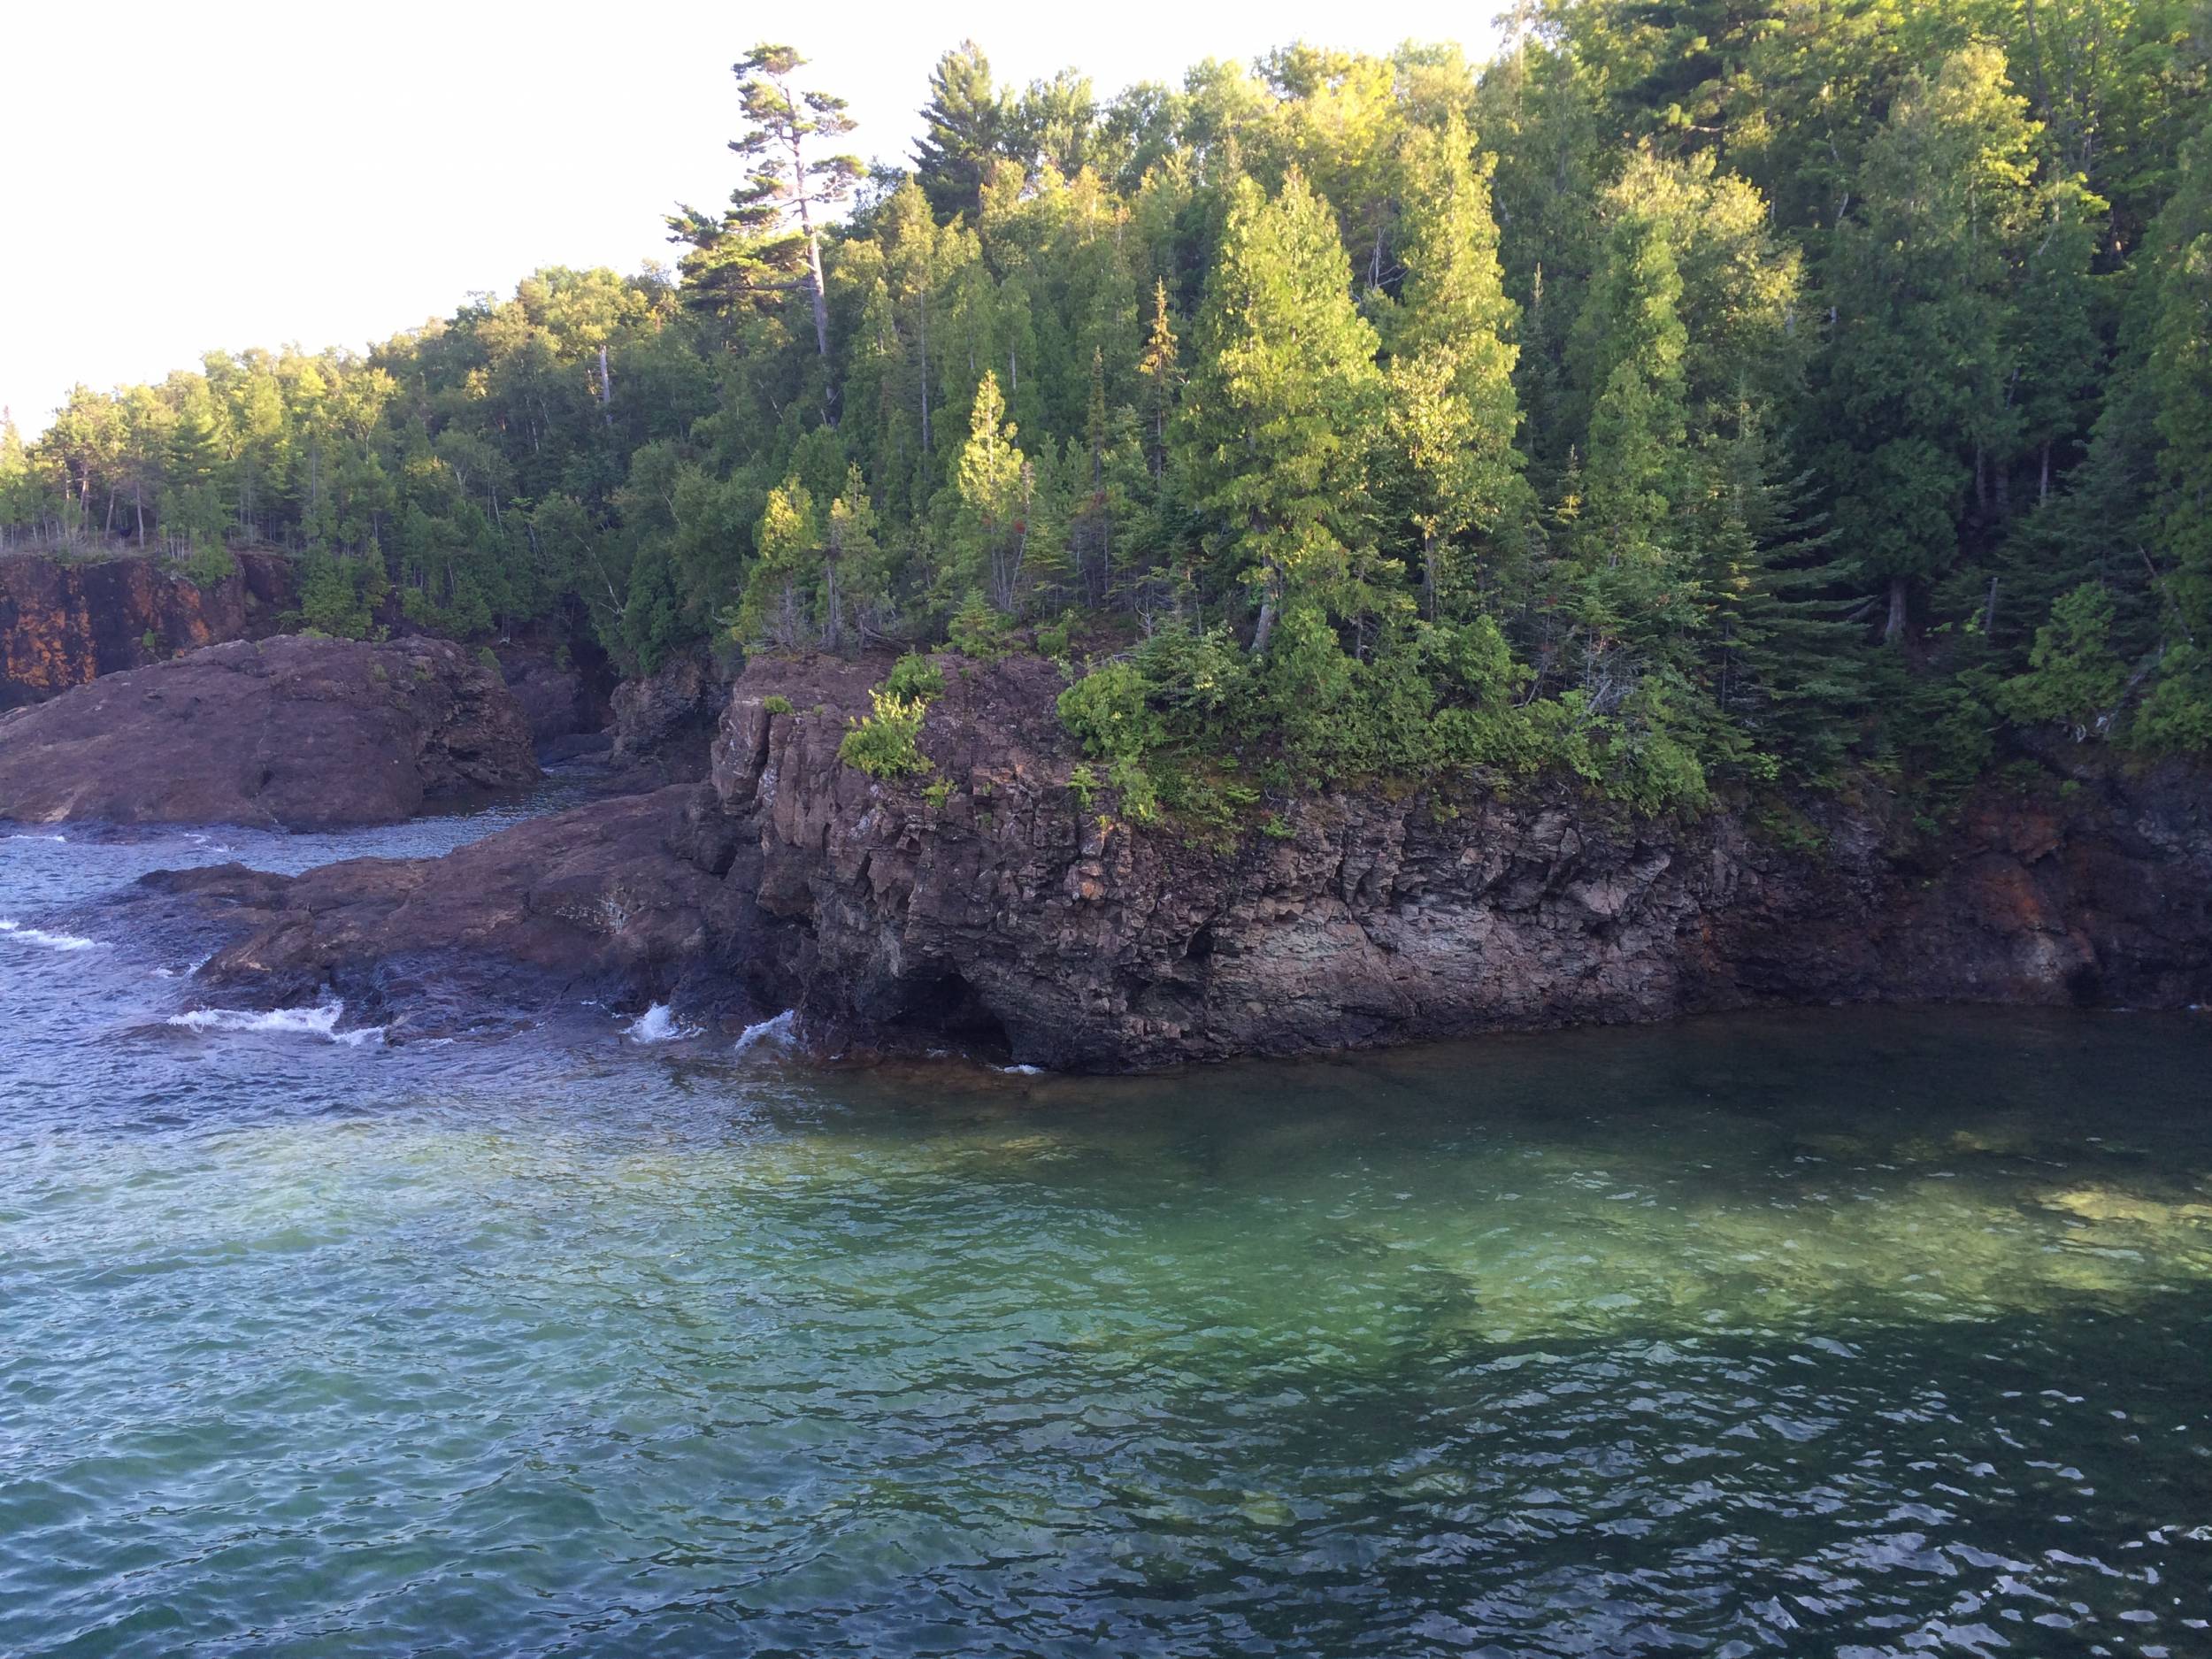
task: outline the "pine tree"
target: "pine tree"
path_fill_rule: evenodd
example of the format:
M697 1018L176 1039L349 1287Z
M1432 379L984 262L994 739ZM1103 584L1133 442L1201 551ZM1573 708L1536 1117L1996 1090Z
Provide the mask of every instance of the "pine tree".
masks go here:
M812 495L795 475L770 491L754 537L756 558L741 605L730 620L731 630L740 641L762 641L785 649L795 649L808 638L820 571L823 534Z
M925 134L916 145L916 177L933 211L942 219L978 214L982 189L996 159L1004 153L1010 117L1004 96L995 88L988 58L972 39L942 55L929 76L930 98L921 112Z
M1188 457L1196 503L1215 526L1232 576L1248 586L1260 604L1252 649L1264 655L1278 615L1290 601L1341 602L1351 578L1352 549L1367 536L1367 445L1370 415L1379 388L1375 334L1352 304L1348 268L1332 212L1294 172L1272 201L1248 179L1238 180L1198 324L1198 357L1180 413L1181 446Z
M1902 638L1913 589L1945 573L1956 557L1966 502L1986 507L1991 468L2016 450L2019 413L2007 403L2008 262L2030 219L2032 126L2008 81L2003 52L1980 44L1952 54L1934 77L1909 76L1869 150L1858 180L1859 217L1837 227L1826 286L1836 310L1827 416L1839 437L1829 456L1839 486L1837 526L1889 596L1886 638Z
M863 172L859 161L849 154L821 154L821 146L854 130L844 100L823 92L798 90L791 79L807 61L787 46L762 43L733 65L748 130L728 147L752 164L746 182L733 192L729 208L714 220L685 205L667 219L672 240L692 244L682 264L691 293L724 308L741 299L803 288L810 296L818 356L829 357L828 319L820 247L828 218L851 194Z
M1177 341L1169 311L1166 285L1163 280L1156 281L1154 318L1140 366L1145 388L1144 407L1148 434L1148 461L1154 478L1160 477L1166 462L1170 423L1183 379Z
M1388 313L1388 426L1403 511L1419 536L1424 610L1432 621L1450 595L1468 585L1468 572L1458 568L1459 539L1470 532L1492 539L1528 510L1515 442L1520 415L1513 383L1515 308L1503 291L1486 181L1473 164L1464 126L1455 112L1440 134L1419 129L1407 137L1403 162L1408 197L1398 255L1406 273L1397 305Z
M1029 527L1027 518L1035 483L1034 474L1018 442L1018 429L1004 419L1004 403L995 372L987 370L977 386L971 417L970 435L960 455L952 488L954 502L949 575L951 593L982 589L998 611L1010 616L1019 611Z

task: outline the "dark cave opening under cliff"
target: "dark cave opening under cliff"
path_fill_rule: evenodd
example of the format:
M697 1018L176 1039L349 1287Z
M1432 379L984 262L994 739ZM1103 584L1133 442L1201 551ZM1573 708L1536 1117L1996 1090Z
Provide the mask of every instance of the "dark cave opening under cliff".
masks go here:
M907 1028L938 1034L967 1050L1000 1055L1011 1054L1012 1043L1005 1025L964 976L947 968L910 984L897 1024Z

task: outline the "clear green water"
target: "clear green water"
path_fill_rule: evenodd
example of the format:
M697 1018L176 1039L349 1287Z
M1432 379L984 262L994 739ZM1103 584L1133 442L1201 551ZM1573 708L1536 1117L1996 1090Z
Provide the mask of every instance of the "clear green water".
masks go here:
M448 1048L345 1048L302 1033L189 1033L152 1023L180 995L118 946L0 958L12 1007L0 1096L0 1653L20 1655L2212 1654L2212 1024L2188 1018L1844 1011L1548 1036L1132 1082L1002 1077L956 1065L821 1072L696 1041L640 1049L600 1023Z

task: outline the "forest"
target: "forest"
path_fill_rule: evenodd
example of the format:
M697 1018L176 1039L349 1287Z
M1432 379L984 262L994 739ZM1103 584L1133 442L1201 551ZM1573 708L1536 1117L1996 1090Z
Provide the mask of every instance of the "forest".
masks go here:
M1516 9L1489 63L1412 43L1383 58L1295 46L1103 96L1078 72L1009 87L970 42L931 68L914 154L872 166L846 153L846 106L790 47L760 45L735 65L730 201L668 213L674 264L636 275L550 268L365 352L220 351L157 384L75 392L36 442L0 431L0 534L10 546L164 553L212 580L243 546L287 548L299 559L302 626L334 634L588 632L635 674L687 651L1029 650L1063 663L1062 715L1130 818L1227 822L1319 781L1565 774L1639 810L1688 810L1762 787L1899 791L1929 820L2038 742L2098 746L2128 760L2212 749L2212 9L2166 0L1559 0ZM895 672L856 764L899 771L933 668Z

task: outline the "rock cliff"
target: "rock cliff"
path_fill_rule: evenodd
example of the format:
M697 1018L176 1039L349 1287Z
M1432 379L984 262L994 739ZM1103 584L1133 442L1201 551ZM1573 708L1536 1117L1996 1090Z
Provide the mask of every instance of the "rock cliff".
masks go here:
M0 557L0 710L48 699L106 673L148 665L179 653L234 639L264 637L274 631L276 615L292 603L291 566L280 554L248 552L238 556L236 573L206 590L154 558L127 557L66 564L40 557Z
M234 941L205 972L273 1001L332 986L380 1016L435 1023L455 984L471 1005L546 1003L579 993L676 999L687 1016L743 1019L795 1005L815 1041L834 1047L960 1043L1048 1067L1115 1070L1582 1021L1629 1021L1781 1001L1955 1000L2171 1006L2212 1001L2212 786L2198 772L2065 775L2062 756L2033 787L1991 787L1940 842L1901 841L1876 812L1810 804L1786 849L1728 812L1686 823L1638 822L1557 788L1325 793L1291 809L1285 838L1252 833L1218 848L1123 822L1107 792L1087 805L1069 785L1075 756L1052 713L1060 681L1049 664L1018 658L987 670L948 662L949 688L924 727L928 777L881 784L837 762L839 738L885 664L757 663L733 687L712 747L709 780L540 820L427 864L333 867L292 881L233 870L164 879L141 901L226 915Z
M154 666L105 676L52 700L0 715L0 817L28 822L223 822L312 829L402 820L436 801L524 787L538 778L526 717L496 673L450 642L412 638L383 645L280 635L211 647Z

